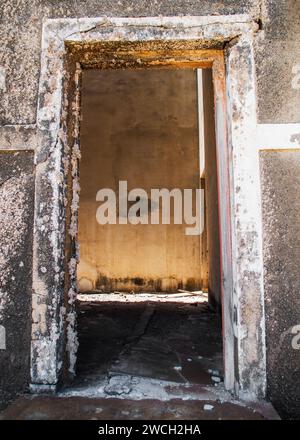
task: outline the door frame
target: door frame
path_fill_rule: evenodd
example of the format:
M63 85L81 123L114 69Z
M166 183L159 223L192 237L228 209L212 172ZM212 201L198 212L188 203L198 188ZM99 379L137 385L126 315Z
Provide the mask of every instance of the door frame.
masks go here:
M80 101L82 68L110 69L167 68L211 68L213 73L219 203L221 275L225 388L242 397L254 399L264 397L266 385L265 334L261 210L258 150L255 145L256 119L256 90L253 41L257 26L246 14L232 16L174 17L52 19L44 21L42 36L41 70L38 98L37 124L41 141L35 153L36 172L35 217L33 279L33 310L31 364L31 387L34 392L55 391L60 383L65 383L75 372L77 345L75 300L77 292L76 282L77 250L77 223L79 192L78 168L80 157Z

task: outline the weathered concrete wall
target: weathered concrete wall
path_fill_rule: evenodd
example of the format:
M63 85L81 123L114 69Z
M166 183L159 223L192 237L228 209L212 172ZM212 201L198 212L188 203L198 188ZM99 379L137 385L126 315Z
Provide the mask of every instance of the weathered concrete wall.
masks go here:
M205 178L206 200L206 219L207 233L208 255L208 280L209 300L212 307L221 307L221 280L220 257L219 222L218 207L218 187L217 174L216 151L215 128L214 101L213 88L212 71L209 69L202 71L203 90L204 124L205 158Z
M0 152L0 290L0 406L17 392L23 390L29 384L31 328L31 284L32 262L32 241L34 181L33 153L25 152L18 152L6 153Z
M299 101L300 103L300 88L296 90L293 86L293 81L296 75L296 70L299 74L300 68L300 2L292 0L263 0L261 3L261 11L260 15L262 31L258 33L255 50L256 61L258 96L258 112L259 122L264 123L292 123L300 122Z
M299 266L300 256L300 201L299 197L300 189L300 151L266 151L261 153L262 190L263 196L264 242L265 290L266 325L268 380L268 393L271 400L282 416L300 418L300 292Z
M293 0L241 0L231 1L205 0L200 2L196 0L185 2L179 0L145 1L119 0L103 1L89 0L76 2L68 0L57 2L53 0L17 0L5 0L1 2L0 21L0 64L5 73L5 91L1 98L0 120L2 124L27 124L34 123L36 119L37 89L39 74L42 21L46 18L67 17L127 16L186 15L221 15L246 13L262 23L262 29L257 38L256 51L258 80L259 116L261 122L300 122L300 117L297 111L297 98L291 89L292 69L295 63L299 64L300 50L300 3ZM24 96L24 87L27 88Z
M24 127L18 124L35 124L39 76L42 22L46 18L52 17L115 16L176 15L203 15L247 13L261 25L255 37L255 48L257 83L258 109L259 123L284 123L300 121L299 103L300 97L300 90L292 87L292 81L295 75L292 70L300 64L300 3L293 0L250 0L223 1L211 0L183 2L179 0L145 1L136 2L128 0L120 1L116 0L106 1L87 0L74 2L69 0L58 2L51 0L5 0L1 2L0 19L0 126L6 125L5 129L0 128L1 148L20 149L33 148L40 145L39 137L35 132L35 125ZM280 263L288 268L294 267L287 255L281 255ZM284 388L275 391L282 402L287 402L292 405L289 398L284 396ZM272 297L270 301L279 314L281 305ZM283 381L289 382L289 374L285 368L281 376ZM266 291L272 286L266 277L265 284ZM269 383L269 390L275 386L276 378ZM292 200L288 194L289 206L292 206ZM270 236L270 241L274 240L274 236ZM297 274L294 281L298 283ZM265 177L269 174L266 170Z
M80 196L79 223L80 260L78 268L79 287L109 290L141 291L146 290L173 290L178 288L201 289L200 268L200 235L185 235L186 223L174 225L174 214L171 208L171 225L133 224L99 225L96 219L96 212L101 203L96 201L97 191L103 188L113 189L117 195L120 180L128 180L128 191L138 187L146 191L150 200L150 189L199 188L199 157L196 71L191 69L179 70L164 70L112 71L86 70L83 74L82 113L81 133ZM196 195L194 191L194 213Z

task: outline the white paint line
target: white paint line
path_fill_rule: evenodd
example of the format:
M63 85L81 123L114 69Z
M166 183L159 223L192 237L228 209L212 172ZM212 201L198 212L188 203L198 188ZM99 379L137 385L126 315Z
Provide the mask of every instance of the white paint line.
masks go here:
M0 325L0 350L6 350L6 331L4 326Z
M294 123L296 124L258 124L256 132L256 144L259 150L286 149L300 149L300 124Z
M198 108L198 122L199 144L199 154L200 174L200 178L204 178L205 168L205 145L204 122L204 111L203 92L202 69L197 69L197 86Z
M2 66L0 66L0 90L4 92L6 91L6 72L4 67Z

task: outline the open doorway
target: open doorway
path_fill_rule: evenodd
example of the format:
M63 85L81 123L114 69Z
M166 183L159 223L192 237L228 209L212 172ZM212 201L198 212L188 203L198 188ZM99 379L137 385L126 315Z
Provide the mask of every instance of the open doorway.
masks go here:
M146 17L142 19L128 18L96 18L47 20L43 29L42 59L37 118L37 123L43 137L36 155L35 224L33 270L33 315L31 353L31 389L43 393L45 389L54 391L74 375L77 349L76 315L74 308L77 295L76 276L77 261L78 161L81 148L79 135L81 80L83 71L90 68L109 69L197 68L212 69L214 89L219 212L220 221L221 275L224 363L224 383L227 390L250 399L264 397L266 381L265 354L262 257L261 234L259 156L255 145L256 105L255 70L253 52L253 30L256 25L246 17L241 21L238 16L206 17ZM46 233L43 224L46 218L51 218L51 233Z
M217 177L212 76L211 69L159 69L113 70L84 70L82 81L82 104L79 225L80 262L77 269L79 345L76 384L79 388L103 383L107 394L119 394L130 387L133 380L208 385L214 386L223 381L221 318L220 256ZM165 199L162 191L170 191Z

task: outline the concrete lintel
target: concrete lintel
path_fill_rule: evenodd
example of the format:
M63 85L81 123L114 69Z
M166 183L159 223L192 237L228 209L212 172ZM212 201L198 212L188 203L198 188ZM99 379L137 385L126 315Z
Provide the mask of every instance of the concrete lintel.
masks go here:
M63 59L66 49L64 44L68 41L85 43L99 41L180 41L203 40L212 42L219 41L227 42L241 35L257 31L258 25L246 14L239 15L215 16L144 17L136 18L105 17L72 19L47 19L43 25L41 70L37 119L38 126L43 129L49 129L53 132L58 132L60 114L61 86L63 75Z
M78 18L67 18L49 19L45 20L44 24L45 36L48 32L53 33L54 31L59 38L77 40L83 39L78 34L97 30L101 33L101 29L110 28L114 28L116 32L123 28L128 31L132 28L140 28L148 31L148 39L155 37L151 33L151 28L157 31L160 27L165 33L176 29L178 36L177 40L181 38L183 34L187 34L190 39L198 35L194 33L199 31L199 29L209 26L214 26L216 35L219 30L218 25L222 26L224 35L230 31L236 35L243 33L247 30L254 30L258 28L257 24L253 20L249 14L235 14L233 15L213 16L180 16L138 17L110 17L104 16L100 17ZM136 41L140 35L132 33L131 38ZM106 38L112 40L116 38L117 32ZM157 35L155 39L159 39Z

